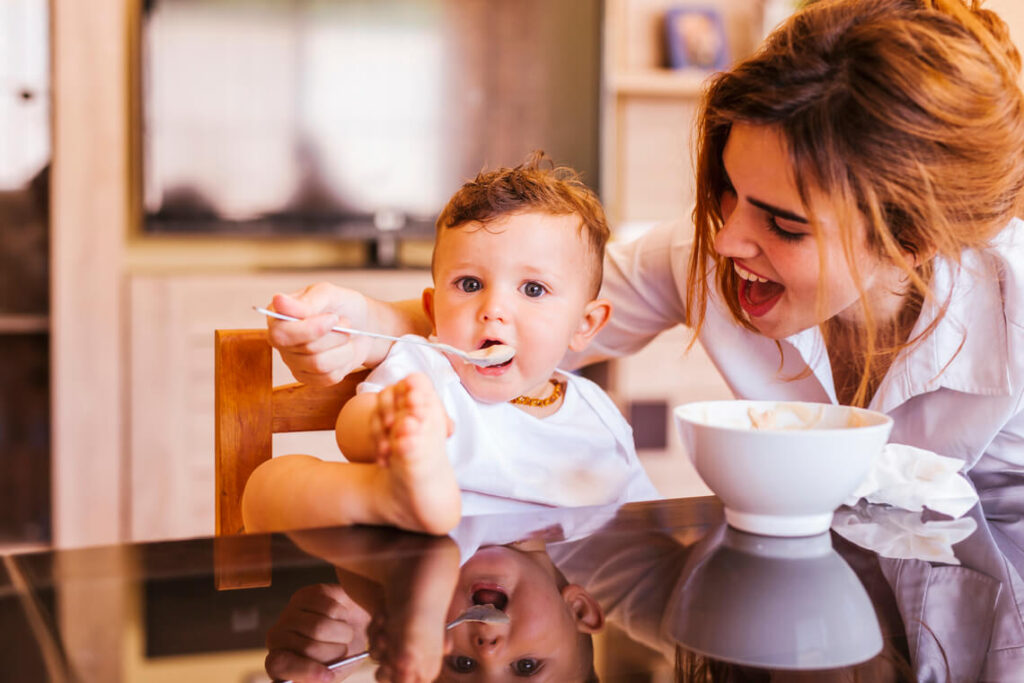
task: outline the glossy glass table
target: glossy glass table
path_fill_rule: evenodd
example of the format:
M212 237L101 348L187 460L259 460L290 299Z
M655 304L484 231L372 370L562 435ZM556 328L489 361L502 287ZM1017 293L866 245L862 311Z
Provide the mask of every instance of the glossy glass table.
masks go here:
M809 538L762 538L727 528L715 498L696 498L604 508L582 508L466 518L450 538L434 538L379 528L357 527L214 539L207 538L4 556L0 574L0 650L4 681L267 681L267 639L275 644L274 666L307 662L289 651L304 649L323 662L366 650L369 641L392 674L398 662L440 666L441 680L634 681L715 680L1024 680L1024 628L1020 610L1022 553L1016 539L1017 519L985 520L978 507L959 520L868 505L838 510L831 533ZM443 625L474 603L491 604L507 613L510 624L463 624L445 633ZM335 680L373 681L379 664L370 658L336 670Z

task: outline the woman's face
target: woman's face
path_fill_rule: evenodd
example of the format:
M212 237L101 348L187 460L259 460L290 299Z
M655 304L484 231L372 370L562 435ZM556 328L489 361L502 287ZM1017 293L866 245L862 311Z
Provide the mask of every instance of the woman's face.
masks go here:
M827 196L811 188L809 201L821 227L816 236L799 195L782 136L772 127L734 124L723 152L723 164L732 188L722 196L723 227L714 239L715 251L731 260L734 275L739 281L739 304L757 330L771 339L782 339L837 316L853 323L862 317L860 297L843 249L839 219ZM846 229L853 230L853 255L867 296L880 321L893 318L900 310L902 270L868 250L864 222L860 217Z

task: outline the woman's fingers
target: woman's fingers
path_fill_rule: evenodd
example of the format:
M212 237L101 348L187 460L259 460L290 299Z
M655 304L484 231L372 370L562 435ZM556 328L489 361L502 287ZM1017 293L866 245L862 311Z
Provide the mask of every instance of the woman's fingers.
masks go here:
M334 325L364 327L366 315L366 300L361 294L326 283L318 283L293 294L276 294L269 305L272 310L299 319L295 321L284 321L268 317L268 341L276 348L296 379L306 384L324 386L337 383L347 374L361 365L365 359L369 348L368 340L332 331Z
M297 683L316 682L330 683L334 678L333 673L319 662L287 650L271 650L265 659L265 668L267 673L271 678L279 680L291 680Z
M363 650L362 634L367 615L351 599L340 586L332 584L313 584L296 591L276 622L268 631L266 642L271 654L286 651L303 660L311 660L317 663L331 661L348 655L350 650L359 651ZM279 655L273 659L268 657L268 661L278 667L296 665L294 658ZM358 639L357 646L352 645ZM310 668L306 663L303 668Z

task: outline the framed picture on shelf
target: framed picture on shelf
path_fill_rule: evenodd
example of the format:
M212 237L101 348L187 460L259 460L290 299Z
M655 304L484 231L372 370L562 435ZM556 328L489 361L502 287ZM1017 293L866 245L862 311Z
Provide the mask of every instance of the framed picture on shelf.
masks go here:
M668 65L674 69L692 68L710 70L720 70L726 68L729 60L728 47L721 15L716 9L704 7L681 6L668 9L665 15L666 42L668 50Z

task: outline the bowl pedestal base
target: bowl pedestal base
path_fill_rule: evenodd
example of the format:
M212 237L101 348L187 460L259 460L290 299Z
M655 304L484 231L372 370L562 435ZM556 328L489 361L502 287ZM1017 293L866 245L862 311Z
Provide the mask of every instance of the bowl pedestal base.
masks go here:
M818 535L826 532L830 529L833 513L806 515L789 515L783 516L746 513L725 508L725 517L729 526L748 533L769 536L797 537Z

